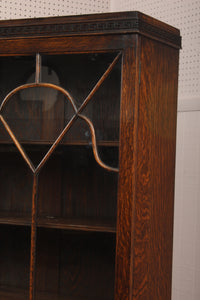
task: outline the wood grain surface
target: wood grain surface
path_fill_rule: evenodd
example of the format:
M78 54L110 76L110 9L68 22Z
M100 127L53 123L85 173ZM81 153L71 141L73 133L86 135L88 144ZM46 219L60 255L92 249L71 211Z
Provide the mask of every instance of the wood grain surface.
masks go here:
M137 148L137 166L135 204L134 231L134 263L133 274L134 278L133 299L144 300L148 299L161 300L171 300L172 248L173 219L174 184L175 170L175 152L176 130L177 88L178 60L178 51L144 38L141 44L141 76L139 106L138 133Z

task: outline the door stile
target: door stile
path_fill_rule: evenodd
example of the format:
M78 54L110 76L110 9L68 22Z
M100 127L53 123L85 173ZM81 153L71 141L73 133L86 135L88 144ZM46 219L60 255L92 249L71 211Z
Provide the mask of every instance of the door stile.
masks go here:
M137 158L137 142L138 120L139 87L140 65L140 38L138 35L134 37L132 47L126 48L123 53L122 66L122 83L121 100L120 131L119 176L118 199L117 237L116 252L116 267L115 290L115 300L132 300L133 284L133 274L135 266L134 259L134 224L135 202L135 191L137 172L136 168Z

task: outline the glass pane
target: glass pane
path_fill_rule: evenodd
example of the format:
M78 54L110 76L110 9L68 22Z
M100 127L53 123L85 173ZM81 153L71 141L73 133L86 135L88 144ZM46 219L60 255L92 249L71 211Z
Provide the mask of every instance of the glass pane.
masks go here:
M121 60L119 59L118 63L114 67L108 76L103 82L95 93L90 101L86 107L81 113L88 116L93 123L95 130L98 143L105 143L109 142L109 145L112 141L115 145L119 140L119 124L120 102L121 76Z
M42 65L45 69L45 67L51 72L50 70L54 70L57 75L59 79L60 85L65 89L69 91L78 107L79 107L90 92L115 58L116 53L89 53L87 54L81 54L59 55L42 55ZM42 74L42 81L46 82L47 78ZM56 84L56 82L51 81L51 82Z
M92 123L94 127L96 137L97 149L101 160L109 166L116 168L118 167L118 158L119 136L120 109L121 70L121 62L120 58L108 76L103 82L99 88L95 93L87 105L81 113L88 118ZM91 133L89 127L86 132L87 132L88 139L91 139Z
M63 146L58 148L51 160L47 163L41 171L39 179L38 217L38 221L42 226L47 221L49 227L54 226L65 228L73 227L78 229L81 226L87 230L94 230L115 232L116 228L117 202L117 190L118 174L113 172L109 172L101 168L95 161L91 148L87 146ZM112 153L110 147L104 151L108 158L108 152Z
M73 300L81 299L86 300L114 300L115 256L117 205L118 173L108 171L101 167L94 158L90 128L84 118L77 118L52 157L42 169L39 178L38 211L37 222L38 226L37 249L37 268L36 299L39 300L44 298L60 300L68 299ZM109 166L118 168L119 124L121 68L121 60L119 60L110 73L103 81L81 113L92 122L96 136L98 153L103 162ZM117 54L107 54L107 62L104 61L106 54L82 54L46 57L42 59L44 66L54 69L59 78L64 78L60 82L71 94L78 109L80 108L85 99L112 63Z
M9 145L3 146L2 144L0 147L0 200L0 223L10 223L17 224L18 221L20 226L20 224L30 224L31 220L31 209L32 187L32 175L30 171L24 162L20 154L16 152L15 148Z
M57 55L42 55L41 80L41 85L35 85L35 58L29 57L1 58L1 77L5 72L10 84L6 85L3 78L2 84L1 102L12 89L22 84L29 84L28 88L23 87L15 92L7 101L1 112L6 123L7 132L1 124L0 131L0 175L3 179L0 184L4 200L0 204L0 219L2 224L22 225L24 229L31 224L31 211L32 175L19 152L7 133L10 129L22 145L35 168L65 128L69 128L59 145L40 171L38 185L37 215L36 300L62 300L66 299L75 300L79 299L86 300L114 300L115 245L117 206L118 173L105 170L106 165L113 168L118 168L119 124L121 73L121 59L113 63L118 53L85 53L87 54ZM24 261L20 261L20 272L24 272L29 259L25 256ZM22 231L18 240L23 239L27 244L30 240ZM24 290L26 300L26 287L15 284ZM26 277L29 278L29 267L26 271ZM16 281L12 277L9 284L12 288L12 281ZM78 111L77 115L73 108L73 104ZM5 248L10 249L6 240ZM9 64L8 72L4 71ZM82 107L85 100L88 104ZM12 264L18 263L16 258ZM25 248L30 250L30 244ZM68 98L73 99L71 104Z
M54 69L58 77L60 85L69 92L73 99L78 110L85 100L111 65L116 57L118 53L94 53L92 54L55 55L47 56L42 56L42 63L44 68L46 67L49 71ZM94 125L97 138L99 144L109 144L113 143L118 146L119 132L119 120L120 98L121 72L121 60L119 60L109 75L97 89L85 109L80 112L87 116L88 116ZM86 122L79 118L78 118L63 139L63 143L79 143L90 144L91 141L90 130ZM46 80L42 75L42 81ZM66 111L65 113L65 118L67 118ZM52 81L52 83L58 84L57 83Z
M23 144L23 146L29 154L34 164L38 164L39 162L46 153L48 149L60 135L66 125L74 114L73 109L66 97L62 92L48 87L29 87L31 88L21 90L15 93L8 101L4 107L2 113L5 120L19 142ZM31 147L27 145L30 142L36 144L46 145L46 147ZM64 109L66 112L66 117L64 121ZM39 151L36 155L35 152L38 149Z
M0 299L9 300L13 300L17 299L24 300L29 300L28 292L29 286L29 268L30 246L31 207L32 175L29 169L25 164L21 156L12 145L5 144L7 145L0 145Z
M76 300L80 299L85 300L114 300L115 252L115 235L113 234L74 232L52 229L39 229L38 233L37 248L37 271L36 276L37 280L37 284L36 300L48 299L49 300L63 300L65 299Z
M0 104L1 104L3 100L12 90L21 85L26 83L27 78L34 72L35 72L35 56L16 56L12 57L0 57ZM0 141L9 142L7 141L11 142L10 138L9 137L6 133L3 126L0 121Z
M0 57L0 97L1 101L0 102L4 99L9 92L20 85L25 84L27 80L34 71L35 73L35 56L11 56L9 57Z
M28 287L29 289L29 265L30 243L30 229L27 227L23 227L19 226L17 227L9 225L0 225L0 236L1 240L0 255L0 299L7 300L13 300L17 299L24 300L28 300L29 298Z
M0 183L0 244L0 299L10 300L14 299L29 300L29 295L30 241L31 209L32 179L32 174L24 162L20 154L16 150L7 132L1 122L0 127ZM25 78L35 67L35 57L0 57L0 104L9 92L18 86L25 83Z

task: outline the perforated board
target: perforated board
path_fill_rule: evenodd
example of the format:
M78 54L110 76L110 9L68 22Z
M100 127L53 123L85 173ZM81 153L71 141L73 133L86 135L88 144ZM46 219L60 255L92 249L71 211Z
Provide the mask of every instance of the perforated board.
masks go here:
M43 1L35 0L0 0L0 19L10 19L29 18L40 17L53 16L72 15L81 14L98 13L105 12L109 11L110 7L110 0L50 0Z

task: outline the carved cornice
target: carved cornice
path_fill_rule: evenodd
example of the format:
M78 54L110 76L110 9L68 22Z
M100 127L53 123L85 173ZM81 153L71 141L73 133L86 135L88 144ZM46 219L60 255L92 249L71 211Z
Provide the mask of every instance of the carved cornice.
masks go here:
M85 33L92 33L103 32L103 33L121 29L129 29L133 28L138 27L137 20L128 21L126 20L120 20L116 22L93 22L81 23L59 24L52 24L38 25L32 26L32 25L9 27L0 27L0 36L3 37L33 36L44 35L53 35L51 34L67 35Z
M32 37L61 36L80 35L103 34L113 34L138 33L149 36L153 38L161 40L174 46L180 49L181 43L181 38L179 34L173 30L169 30L173 27L167 28L167 25L163 26L154 25L155 22L149 22L150 18L142 18L143 14L135 12L134 11L131 18L129 14L127 18L119 18L120 14L105 14L106 16L110 15L112 17L99 20L91 19L92 14L87 20L86 16L78 19L78 17L73 17L71 21L69 17L46 18L47 22L45 25L44 19L42 23L40 19L35 19L31 22L23 22L20 25L20 19L18 22L12 21L0 22L0 38L11 38ZM125 13L121 13L121 16L124 17ZM50 23L51 19L55 22ZM117 19L113 16L118 16ZM158 21L158 23L163 24L163 23ZM3 24L6 23L6 26Z

